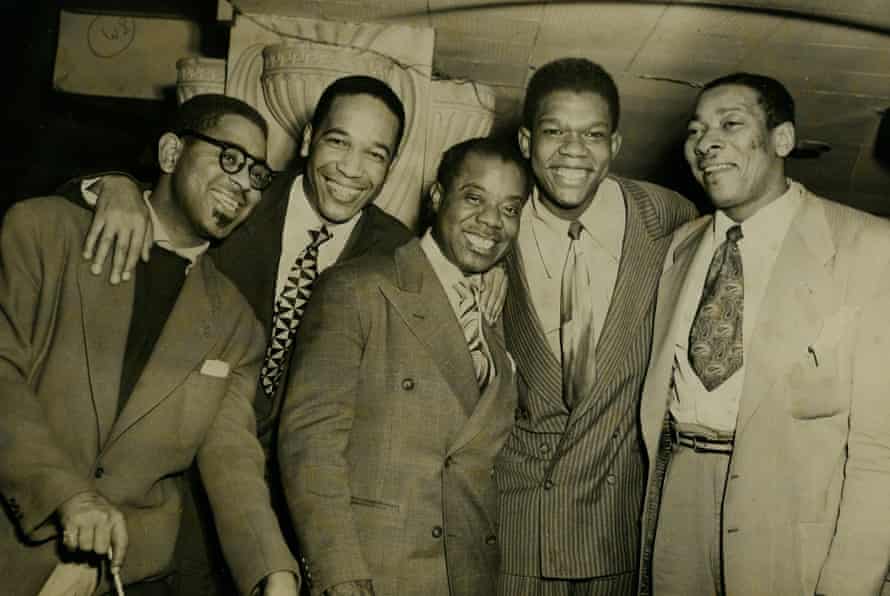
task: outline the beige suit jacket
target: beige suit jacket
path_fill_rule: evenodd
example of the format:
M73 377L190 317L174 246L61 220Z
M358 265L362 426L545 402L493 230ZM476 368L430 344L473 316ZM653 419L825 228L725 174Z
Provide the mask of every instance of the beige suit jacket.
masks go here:
M92 275L79 252L91 214L59 198L41 198L20 203L9 210L0 235L0 440L0 487L9 515L0 516L0 577L5 578L3 593L33 596L58 561L54 510L71 495L96 489L125 514L130 546L121 575L126 583L167 573L171 564L180 515L180 475L196 456L212 505L224 550L240 589L247 594L268 572L297 568L283 541L263 477L264 457L256 437L252 403L256 374L264 345L263 334L245 300L205 257L190 272L153 353L122 412L116 417L120 376L133 300L133 283L112 287L101 277Z
M300 325L280 426L279 455L282 482L305 560L305 578L315 596L334 584L357 579L372 579L377 596L489 596L494 593L499 564L497 537L498 492L493 474L494 459L513 422L516 399L513 371L500 330L489 326L485 330L499 376L481 396L465 338L446 295L416 239L389 256L362 257L323 273Z
M804 201L784 240L768 285L745 359L744 382L724 501L722 530L724 571L728 596L824 594L850 596L879 594L890 556L890 316L890 223L826 200L804 191ZM668 400L674 349L666 337L691 260L711 218L706 216L680 229L668 254L658 296L652 356L641 404L642 433L649 458L649 487L643 524L643 569L647 568L661 487L658 476L659 440Z

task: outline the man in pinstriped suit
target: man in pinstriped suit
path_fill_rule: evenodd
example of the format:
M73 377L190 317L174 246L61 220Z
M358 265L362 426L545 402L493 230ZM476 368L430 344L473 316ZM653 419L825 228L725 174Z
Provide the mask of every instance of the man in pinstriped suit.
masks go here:
M516 250L506 259L510 288L504 312L505 337L519 372L519 404L514 428L498 460L497 475L501 495L500 532L502 563L499 593L505 596L612 596L634 593L645 470L637 419L638 400L648 362L657 282L673 230L696 215L689 201L662 187L608 175L611 160L620 148L618 91L612 79L601 67L585 59L565 58L544 65L530 78L518 144L534 170L537 190L524 210ZM592 379L579 391L565 389L578 386L562 369L564 314L560 307L568 254L584 269L582 296L587 296L585 328L595 349L576 369Z

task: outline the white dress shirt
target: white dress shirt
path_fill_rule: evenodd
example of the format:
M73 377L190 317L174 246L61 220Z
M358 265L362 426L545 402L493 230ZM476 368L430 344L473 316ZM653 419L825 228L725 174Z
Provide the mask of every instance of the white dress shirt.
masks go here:
M726 238L727 229L737 224L722 211L717 211L700 244L691 264L679 298L676 314L671 325L670 340L674 346L674 366L670 411L676 421L683 424L693 424L724 432L734 432L745 372L744 362L747 358L760 307L779 251L790 226L802 202L801 186L789 180L789 188L783 195L741 223L743 237L738 243L741 256L744 282L743 346L744 354L742 367L720 385L709 392L692 368L688 358L688 344L691 327L700 301L705 279L715 250Z
M304 176L300 175L295 178L288 196L288 202L282 234L282 248L279 261L276 285L276 296L280 294L290 271L296 259L311 241L309 230L320 228L325 222L309 202L304 189ZM332 238L320 245L317 266L319 274L335 263L343 251L360 216L361 211L345 223L326 224Z
M429 228L420 240L420 245L431 265L434 272L445 291L456 317L460 320L460 310L459 306L461 299L460 295L455 287L458 283L465 281L471 284L479 284L481 280L481 274L466 275L455 265L445 257L432 235Z
M520 229L517 241L523 264L532 304L545 333L548 344L555 355L561 359L560 338L560 306L562 275L571 240L568 234L570 221L562 219L550 212L543 202L536 188L531 199L522 212ZM622 250L626 218L624 198L619 183L608 177L600 185L592 202L578 220L585 228L580 238L581 258L593 275L589 295L593 303L593 331L597 340L602 329L615 286Z

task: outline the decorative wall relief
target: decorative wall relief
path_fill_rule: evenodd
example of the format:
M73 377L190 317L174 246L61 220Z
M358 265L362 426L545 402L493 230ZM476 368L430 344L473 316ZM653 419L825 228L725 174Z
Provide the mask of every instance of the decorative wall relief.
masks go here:
M491 130L495 115L495 91L487 85L466 80L452 80L442 79L432 81L431 91L432 102L425 153L426 160L424 178L425 192L435 179L437 169L443 152L454 144L475 137L487 136Z
M188 57L179 59L176 63L177 71L177 83L176 87L177 101L181 104L195 95L211 93L217 93L221 94L225 92L226 61L222 59L217 59L201 57Z
M385 80L404 102L406 113L406 128L399 154L377 204L410 226L416 222L422 189L430 103L431 70L434 35L433 29L374 23L357 24L257 14L237 14L231 31L226 93L242 99L255 106L270 122L269 162L275 169L285 169L294 163L302 130L323 89L337 78L351 74L366 74Z

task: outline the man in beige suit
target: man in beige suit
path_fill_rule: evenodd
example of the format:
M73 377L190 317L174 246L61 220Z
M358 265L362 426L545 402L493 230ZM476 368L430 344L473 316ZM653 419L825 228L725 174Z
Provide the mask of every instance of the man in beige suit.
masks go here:
M521 156L511 144L473 138L446 151L430 194L436 221L421 240L412 240L390 255L362 257L323 272L302 320L279 428L279 462L285 494L304 557L305 578L313 595L398 596L489 596L494 593L498 569L497 518L498 494L493 471L494 459L513 422L516 398L514 373L500 327L481 320L477 301L480 274L492 268L511 247L531 184Z
M890 226L885 221L816 196L785 176L784 162L795 145L794 103L784 86L769 77L742 73L713 80L699 95L685 146L687 161L718 211L678 229L666 260L659 290L652 357L642 399L642 431L650 463L644 523L641 594L672 595L878 595L890 560L890 368L887 357L890 338Z
M37 198L11 207L0 234L0 489L9 515L0 516L0 589L4 595L31 596L64 577L73 584L53 592L67 595L110 591L107 556L112 572L119 572L129 594L168 594L165 577L171 572L181 510L182 474L197 457L227 559L242 594L297 596L298 569L283 539L264 479L264 454L254 432L253 389L265 342L263 332L246 300L204 254L211 241L225 238L256 206L272 175L265 164L266 124L253 107L222 95L203 95L184 103L158 145L159 180L147 198L155 232L151 263L141 263L136 283L111 287L91 273L79 250L92 214L58 197Z

